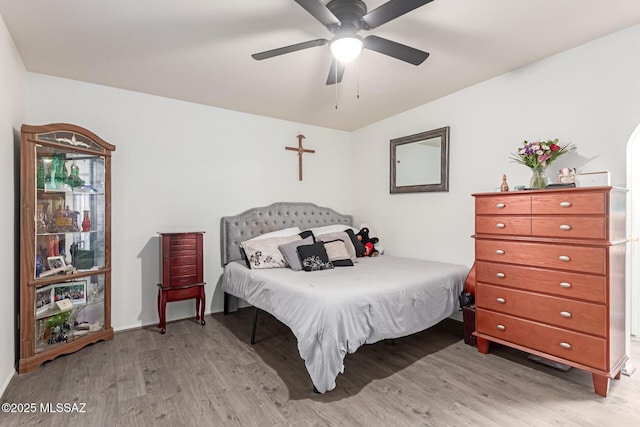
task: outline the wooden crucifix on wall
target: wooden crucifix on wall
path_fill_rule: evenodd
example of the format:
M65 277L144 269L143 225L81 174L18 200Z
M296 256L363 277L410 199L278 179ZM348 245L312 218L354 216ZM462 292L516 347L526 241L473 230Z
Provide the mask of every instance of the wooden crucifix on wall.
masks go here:
M302 141L305 137L304 135L300 134L298 136L297 134L298 142L298 147L285 147L286 150L296 151L298 152L299 164L299 179L301 182L303 178L302 169L302 157L303 153L315 153L315 150L305 149L302 145Z

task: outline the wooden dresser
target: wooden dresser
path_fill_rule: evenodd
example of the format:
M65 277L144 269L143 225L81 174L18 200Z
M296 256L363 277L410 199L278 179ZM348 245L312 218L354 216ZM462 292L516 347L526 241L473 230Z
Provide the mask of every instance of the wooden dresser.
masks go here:
M592 373L595 393L606 397L610 378L619 378L621 369L627 358L625 351L625 236L626 190L610 187L580 188L475 194L475 244L477 285L475 290L477 347L481 353L489 353L489 341L502 344Z
M160 233L160 282L158 286L158 298L159 326L161 334L166 333L166 302L195 299L196 304L196 318L204 326L205 286L203 271L203 232L186 232L184 233Z

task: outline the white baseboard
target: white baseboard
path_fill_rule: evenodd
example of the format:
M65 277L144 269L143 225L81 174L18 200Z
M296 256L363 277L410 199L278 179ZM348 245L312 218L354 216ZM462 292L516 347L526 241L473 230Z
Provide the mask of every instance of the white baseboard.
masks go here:
M2 396L2 402L4 402L4 396L5 392L8 387L9 384L13 378L16 374L16 373L15 369L12 369L0 388L0 396Z

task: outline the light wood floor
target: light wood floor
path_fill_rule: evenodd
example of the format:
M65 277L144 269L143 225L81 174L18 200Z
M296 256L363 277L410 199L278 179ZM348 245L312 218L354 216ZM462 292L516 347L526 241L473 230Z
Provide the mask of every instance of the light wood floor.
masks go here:
M298 355L295 338L287 328L267 314L261 316L255 346L249 344L253 309L243 309L238 314L208 316L206 326L201 326L192 319L168 324L165 336L153 328L118 333L111 342L101 342L43 365L36 372L14 376L1 403L67 403L86 404L86 413L0 414L0 425L59 426L391 426L629 426L640 423L640 373L613 381L606 399L593 394L591 375L575 369L564 372L527 360L526 354L494 345L490 354L484 356L462 342L462 324L448 320L429 330L397 340L395 347L387 341L365 346L345 359L345 373L338 377L336 389L323 395L315 394L303 362ZM632 354L640 355L640 341L633 340Z

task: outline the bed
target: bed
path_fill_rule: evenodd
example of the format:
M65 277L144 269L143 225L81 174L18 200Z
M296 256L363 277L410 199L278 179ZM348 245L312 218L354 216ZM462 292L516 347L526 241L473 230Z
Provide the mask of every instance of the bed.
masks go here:
M469 268L461 265L395 257L388 255L358 258L354 266L317 271L294 271L289 268L250 269L242 258L240 243L265 233L290 227L298 227L303 230L333 224L352 225L352 217L311 203L289 203L281 202L264 207L254 208L240 214L221 218L221 259L223 267L222 286L225 296L225 313L231 312L234 298L240 298L257 308L268 312L291 329L298 342L298 349L316 390L321 393L334 389L337 375L343 372L345 354L353 353L364 344L410 335L435 325L459 309L458 296L462 291Z

